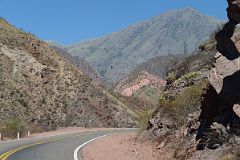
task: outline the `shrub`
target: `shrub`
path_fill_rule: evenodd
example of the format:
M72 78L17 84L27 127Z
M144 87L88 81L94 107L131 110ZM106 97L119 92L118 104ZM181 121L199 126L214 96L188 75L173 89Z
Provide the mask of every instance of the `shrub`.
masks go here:
M138 111L137 116L136 118L138 123L138 127L143 130L147 129L147 128L149 125L149 121L152 117L153 115L153 111L155 110L150 109L145 111L139 112Z
M188 115L188 114L193 112L197 110L201 103L201 100L204 89L207 85L207 82L203 81L204 82L199 82L199 83L186 88L183 92L184 93L179 94L175 99L166 99L164 95L161 97L160 98L160 104L163 108L164 113L166 113L175 123L177 128L178 127L182 125L186 122L186 118Z
M168 84L171 84L175 79L175 74L172 70L172 72L170 72L167 74L167 78L166 79Z
M133 98L134 97L138 98L144 101L145 102L147 103L145 104L149 106L147 107L157 107L158 105L158 98L162 91L160 90L162 89L152 86L143 86L143 87L133 94Z
M159 105L162 106L166 105L167 103L166 93L164 92L160 95L159 100Z
M17 133L20 133L20 136L24 136L27 132L27 127L25 123L21 120L17 118L15 119L13 119L6 123L6 124L3 130L3 134L7 137L13 138L17 136Z
M175 86L176 85L180 83L182 81L186 81L188 83L190 83L188 82L194 78L198 77L198 76L202 74L199 72L191 72L189 73L188 73L184 75L178 79L174 81Z

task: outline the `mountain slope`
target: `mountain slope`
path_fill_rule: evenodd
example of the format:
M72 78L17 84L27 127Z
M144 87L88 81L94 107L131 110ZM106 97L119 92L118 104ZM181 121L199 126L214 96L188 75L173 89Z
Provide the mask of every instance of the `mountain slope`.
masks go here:
M131 26L119 32L111 34L105 37L83 42L79 44L68 47L66 47L69 53L76 55L84 59L91 64L104 79L109 82L116 83L136 68L136 66L153 58L166 55L188 54L192 52L195 48L199 46L199 43L205 39L210 35L217 30L221 22L206 16L199 12L190 8L181 10L171 11L143 22Z
M76 56L73 56L63 49L60 48L55 46L53 46L51 47L57 51L57 52L61 54L73 64L88 76L94 80L98 82L101 82L101 80L96 72L91 66L90 64L89 64L83 59Z
M61 126L86 126L109 127L129 127L134 125L133 117L134 113L126 106L108 92L97 83L93 81L56 51L49 46L32 35L19 30L15 28L2 19L0 19L0 106L0 123L3 124L12 119L18 118L24 121L30 125L38 126L45 130Z
M187 57L181 56L162 56L164 57L160 57L154 58L148 61L137 66L137 68L127 76L118 82L114 88L114 91L126 97L135 97L139 99L144 100L150 106L158 106L160 94L161 94L166 84L167 75L167 71L173 66L175 66L182 61L182 60Z
M177 63L186 57L183 56L185 55L181 55L177 56L166 56L156 57L145 62L137 66L136 68L130 75L136 74L142 71L145 71L161 79L166 79L168 69L173 65Z

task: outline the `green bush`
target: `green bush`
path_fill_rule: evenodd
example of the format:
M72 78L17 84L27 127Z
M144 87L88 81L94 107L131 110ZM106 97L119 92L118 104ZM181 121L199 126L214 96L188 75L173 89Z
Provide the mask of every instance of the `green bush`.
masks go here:
M202 74L199 72L191 72L189 73L188 73L184 75L175 81L174 80L174 84L177 84L181 82L182 81L186 81L187 82L192 79L197 77Z
M158 105L158 98L162 91L161 90L163 89L152 86L143 86L143 87L133 94L133 98L134 97L138 98L144 101L148 106L157 107Z
M152 117L153 113L154 110L150 109L150 110L139 112L138 111L137 116L136 118L138 123L138 127L143 130L147 129L147 128L149 125L149 121Z
M160 97L160 106L163 107L163 110L165 114L167 114L175 123L177 128L178 127L182 125L186 122L186 118L188 115L188 114L193 112L197 110L201 103L201 100L204 89L207 85L207 82L204 81L186 88L183 92L173 99L169 100L171 99L164 98L167 96L162 95L164 96Z
M175 80L175 74L172 70L172 72L169 72L166 79L167 79L167 83L170 84Z
M4 136L11 138L15 138L17 135L17 133L20 133L20 136L24 136L27 132L27 128L28 128L26 124L21 120L16 118L17 119L13 119L6 123L4 128L3 131Z
M159 105L162 106L166 105L167 103L166 93L164 92L160 95L159 100Z

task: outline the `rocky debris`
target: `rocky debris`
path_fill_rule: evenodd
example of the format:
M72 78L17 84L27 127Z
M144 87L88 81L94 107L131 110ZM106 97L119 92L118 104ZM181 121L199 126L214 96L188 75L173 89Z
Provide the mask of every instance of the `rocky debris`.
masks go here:
M166 142L162 141L164 142L162 142L158 145L157 149L161 149L166 146Z
M155 137L163 138L167 136L167 135L173 131L174 131L175 127L173 123L169 118L163 117L159 115L159 116L154 117L154 119L151 119L150 122L149 121L151 127L150 132L152 132L153 133ZM157 121L159 122L156 122Z

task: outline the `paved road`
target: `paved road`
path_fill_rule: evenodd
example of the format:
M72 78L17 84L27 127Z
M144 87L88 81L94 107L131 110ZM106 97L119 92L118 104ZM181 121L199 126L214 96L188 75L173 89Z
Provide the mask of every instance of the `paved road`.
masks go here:
M96 131L86 132L75 134L57 136L46 138L38 138L26 139L17 141L9 142L0 142L0 160L77 160L82 160L81 155L80 157L81 146L97 137L99 137L110 134L114 133L127 132L132 132L137 131L132 129L119 129L121 130L103 131ZM74 150L75 152L75 159L74 158Z

